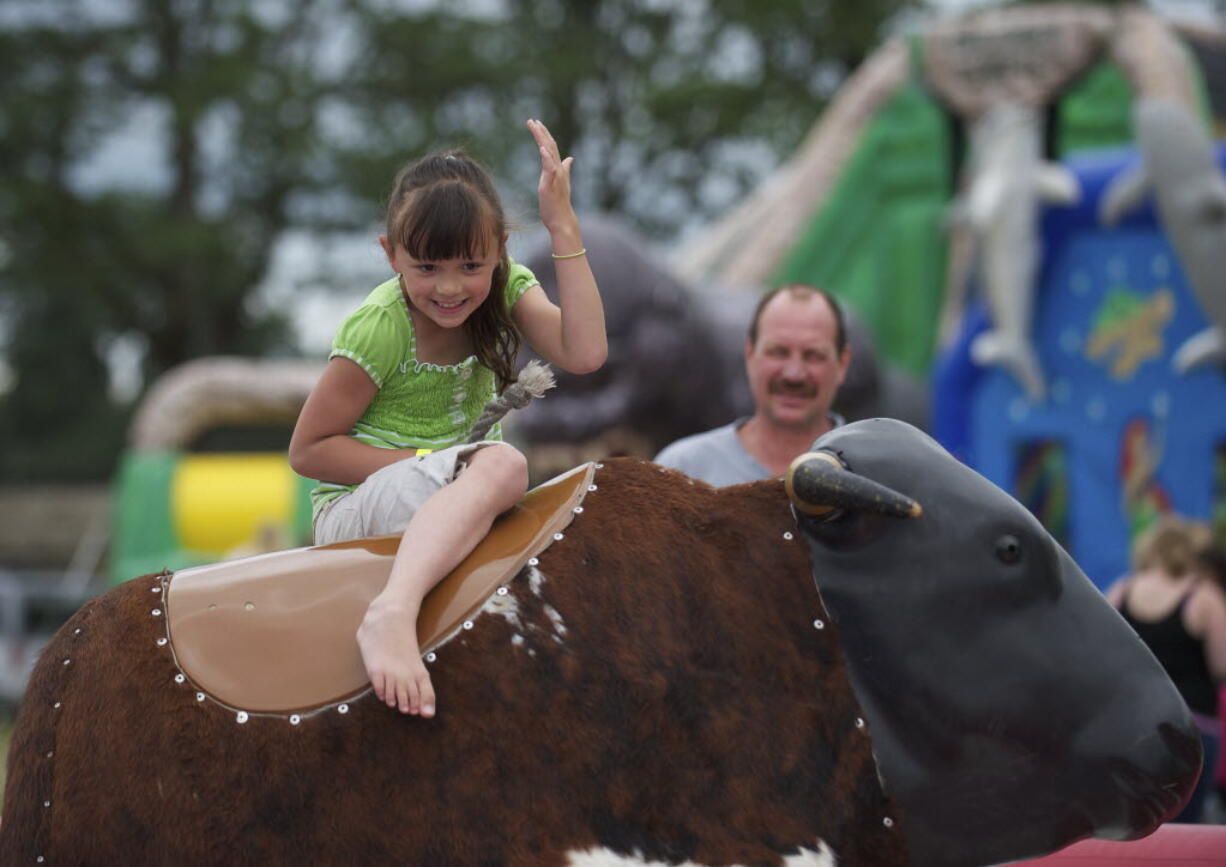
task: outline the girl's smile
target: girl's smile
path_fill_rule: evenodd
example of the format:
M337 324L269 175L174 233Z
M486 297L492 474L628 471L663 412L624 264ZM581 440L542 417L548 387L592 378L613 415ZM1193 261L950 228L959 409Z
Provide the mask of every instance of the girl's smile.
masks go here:
M459 298L461 299L449 300L436 299L430 302L442 315L453 315L467 309L469 299L465 298Z
M501 260L501 246L477 251L476 255L437 260L418 260L400 246L396 245L389 253L389 261L399 274L403 291L411 307L441 328L454 328L463 324L484 302L489 295L494 272Z

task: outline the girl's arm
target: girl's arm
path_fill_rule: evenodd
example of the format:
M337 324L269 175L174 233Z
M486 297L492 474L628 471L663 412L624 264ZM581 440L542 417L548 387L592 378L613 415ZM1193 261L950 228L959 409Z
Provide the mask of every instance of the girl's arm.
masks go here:
M547 361L575 374L592 372L603 364L608 354L603 307L595 279L586 256L568 256L583 249L582 235L570 200L570 173L573 157L562 160L556 143L544 124L529 119L528 126L537 143L541 158L541 175L538 187L541 220L549 232L554 254L569 258L554 258L560 300L556 307L539 286L528 290L512 309L512 317L528 343Z
M348 435L377 392L377 386L360 366L346 358L337 356L330 359L320 379L309 395L299 415L289 446L289 461L293 470L304 477L342 484L359 484L376 471L395 462L416 455L416 449L387 449L366 445Z

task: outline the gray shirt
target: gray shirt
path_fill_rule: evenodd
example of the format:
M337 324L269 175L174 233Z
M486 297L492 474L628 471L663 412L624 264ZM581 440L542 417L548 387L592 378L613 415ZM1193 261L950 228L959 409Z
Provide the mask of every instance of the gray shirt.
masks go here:
M748 421L749 417L745 416L727 425L677 440L664 448L655 458L655 463L672 468L717 487L750 482L771 478L772 474L745 450L737 434L737 429ZM830 419L835 428L844 424L844 418L831 412Z

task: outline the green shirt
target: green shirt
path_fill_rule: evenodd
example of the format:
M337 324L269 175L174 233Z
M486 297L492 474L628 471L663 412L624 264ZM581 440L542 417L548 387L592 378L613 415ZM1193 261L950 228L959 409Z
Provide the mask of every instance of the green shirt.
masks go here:
M342 323L333 342L329 358L343 356L362 367L379 389L349 435L365 444L382 448L426 448L437 451L462 442L480 415L486 403L496 395L495 374L472 355L454 366L418 362L416 355L416 340L408 305L396 276L375 288L352 314ZM512 261L504 291L508 310L538 281L529 269ZM358 486L323 482L311 491L313 514L317 515L324 504ZM501 440L501 425L495 425L485 439Z

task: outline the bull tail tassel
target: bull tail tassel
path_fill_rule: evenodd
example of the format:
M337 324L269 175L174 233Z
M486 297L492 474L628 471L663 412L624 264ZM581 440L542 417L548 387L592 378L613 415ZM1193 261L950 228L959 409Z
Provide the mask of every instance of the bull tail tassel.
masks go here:
M487 403L465 442L470 443L477 442L485 438L491 428L497 423L512 409L519 409L527 406L532 400L543 396L545 392L556 385L554 374L545 363L534 360L527 363L518 374L517 381L508 386L503 392Z

